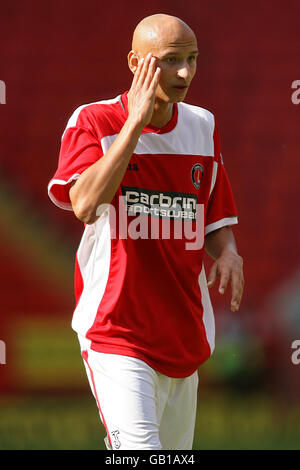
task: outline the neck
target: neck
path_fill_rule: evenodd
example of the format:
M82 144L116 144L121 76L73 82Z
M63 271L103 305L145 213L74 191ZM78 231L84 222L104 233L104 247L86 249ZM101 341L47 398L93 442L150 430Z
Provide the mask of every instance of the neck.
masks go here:
M171 120L173 111L173 103L166 103L160 100L156 100L154 105L154 109L152 117L150 124L156 127L161 128L163 127Z

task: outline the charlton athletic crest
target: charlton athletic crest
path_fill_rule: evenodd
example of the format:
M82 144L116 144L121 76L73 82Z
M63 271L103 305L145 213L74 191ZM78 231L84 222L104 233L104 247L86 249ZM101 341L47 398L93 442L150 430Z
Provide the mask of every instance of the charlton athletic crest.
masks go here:
M203 167L201 164L197 163L192 168L191 172L191 176L194 187L198 190L200 187L201 182L203 174Z

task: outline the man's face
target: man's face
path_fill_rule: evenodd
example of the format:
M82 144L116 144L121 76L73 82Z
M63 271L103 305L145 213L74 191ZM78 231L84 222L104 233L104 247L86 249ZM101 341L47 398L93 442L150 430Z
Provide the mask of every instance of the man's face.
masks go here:
M157 58L157 66L161 68L159 84L156 91L156 99L168 103L180 102L184 100L192 80L196 72L196 62L198 53L197 42L195 35L191 30L187 30L175 24L173 27L166 28L162 27L154 31L144 35L144 39L139 54L139 58L146 57L149 51Z
M185 46L175 46L163 48L153 54L157 57L157 66L161 67L161 72L159 84L157 88L156 95L157 99L167 102L179 102L184 100L192 80L196 72L197 44Z

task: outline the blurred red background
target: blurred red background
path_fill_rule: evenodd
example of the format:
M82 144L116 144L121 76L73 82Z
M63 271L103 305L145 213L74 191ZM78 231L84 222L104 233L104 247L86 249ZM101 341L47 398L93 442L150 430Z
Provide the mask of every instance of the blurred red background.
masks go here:
M216 313L217 338L239 338L245 361L242 372L248 369L255 354L262 354L259 368L267 379L267 386L282 388L283 381L292 395L300 373L290 361L292 340L300 338L299 265L299 247L300 225L297 214L299 203L299 135L300 107L292 103L292 82L299 78L300 37L299 32L299 2L267 1L239 2L235 0L207 2L152 0L151 7L139 1L109 3L93 0L83 2L54 0L45 2L29 0L2 3L0 9L1 78L6 84L6 105L0 105L0 205L1 312L0 337L7 345L7 363L0 366L0 386L2 391L46 390L50 381L40 381L24 372L25 360L34 368L38 360L39 350L48 340L50 353L55 354L57 337L61 334L61 344L71 339L70 323L74 305L73 286L73 263L83 226L72 213L58 209L47 196L47 185L56 170L61 135L73 109L82 104L114 97L130 87L131 74L127 66L127 54L131 47L131 37L136 24L147 15L162 12L180 17L192 27L198 37L199 53L198 69L186 101L207 108L214 113L219 123L224 161L229 174L239 212L239 224L234 230L241 255L245 263L245 292L240 313L230 314L229 293L222 299L212 290L212 298ZM56 382L57 389L81 388L74 375L67 381ZM31 349L32 341L38 341L37 350Z

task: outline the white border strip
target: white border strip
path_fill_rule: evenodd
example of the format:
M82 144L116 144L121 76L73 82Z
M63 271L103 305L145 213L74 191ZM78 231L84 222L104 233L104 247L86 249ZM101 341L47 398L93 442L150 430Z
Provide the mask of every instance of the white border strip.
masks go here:
M205 235L207 235L209 233L225 226L237 224L238 222L238 218L236 217L228 217L230 218L225 218L213 223L206 226L205 229Z
M75 173L70 177L68 181L66 181L58 179L52 179L48 185L48 194L52 202L57 206L62 209L73 211L73 209L71 203L66 203L62 202L55 198L55 197L51 191L53 185L66 185L70 183L72 181L77 179L80 175L79 173Z
M199 288L200 286L201 296L202 300L201 300L203 308L203 318L202 318L205 330L206 336L210 349L211 356L215 348L215 323L214 314L207 285L207 280L204 265L202 265L202 269L200 274L198 278Z

